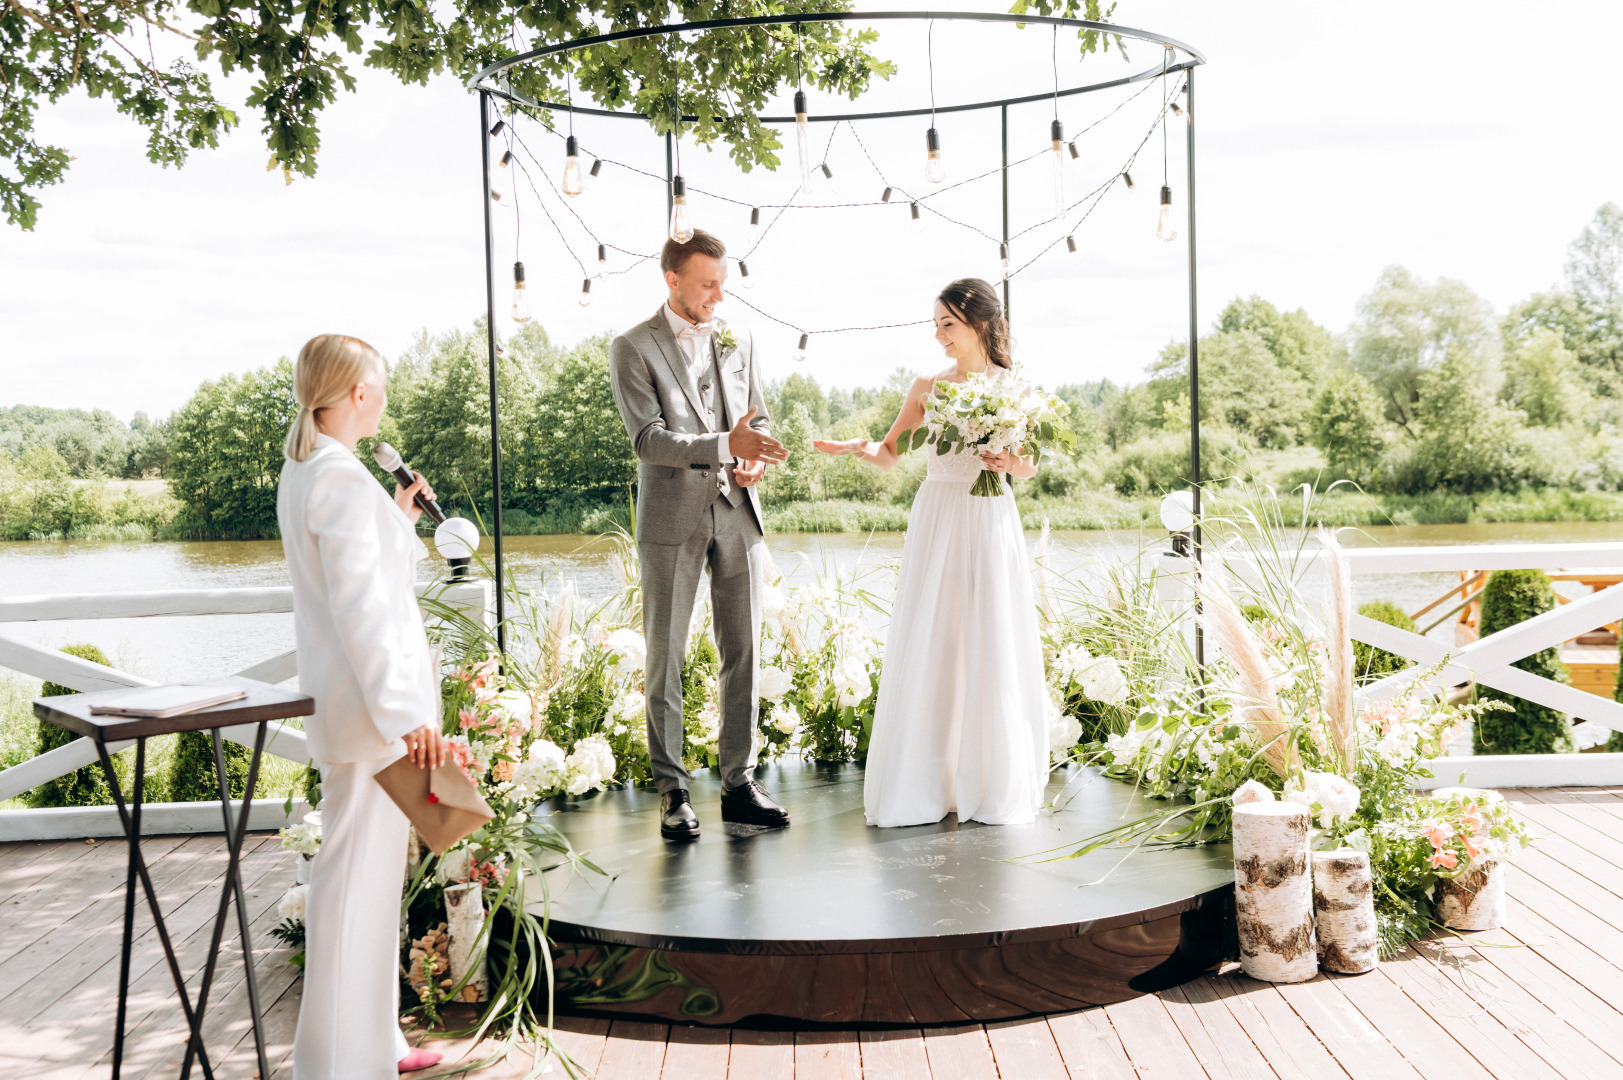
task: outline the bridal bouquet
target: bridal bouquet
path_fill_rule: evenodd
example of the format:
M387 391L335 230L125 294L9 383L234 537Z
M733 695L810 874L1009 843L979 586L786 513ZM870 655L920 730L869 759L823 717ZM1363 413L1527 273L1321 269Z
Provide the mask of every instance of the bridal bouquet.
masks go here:
M935 390L924 399L925 423L918 429L903 432L898 440L898 451L906 452L931 442L940 456L960 450L978 453L1005 453L1040 460L1042 449L1057 445L1073 450L1077 436L1063 422L1070 409L1064 401L1010 375L994 379L983 373L973 373L962 382L938 381ZM971 489L972 495L994 497L1002 492L998 474L983 469Z

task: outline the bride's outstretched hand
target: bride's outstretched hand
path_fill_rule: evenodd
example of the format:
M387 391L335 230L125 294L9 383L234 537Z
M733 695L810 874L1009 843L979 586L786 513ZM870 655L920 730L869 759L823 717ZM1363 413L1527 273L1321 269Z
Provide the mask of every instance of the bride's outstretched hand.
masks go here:
M817 450L832 455L865 455L868 451L869 441L861 438L846 440L835 441L823 440L814 440L813 445Z

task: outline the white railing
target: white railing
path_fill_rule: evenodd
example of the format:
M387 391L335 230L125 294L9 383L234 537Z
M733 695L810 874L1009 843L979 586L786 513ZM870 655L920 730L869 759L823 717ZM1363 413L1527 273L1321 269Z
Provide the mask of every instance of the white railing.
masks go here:
M1383 700L1403 692L1423 673L1446 661L1422 689L1434 691L1468 680L1538 703L1611 730L1623 731L1623 704L1513 667L1516 661L1623 618L1623 583L1599 590L1459 648L1355 614L1351 631L1354 639L1407 658L1417 666L1360 688L1365 701ZM1421 547L1349 548L1342 551L1356 591L1359 576L1518 569L1597 570L1623 567L1623 543L1586 543L1582 544L1472 545ZM1606 786L1623 783L1623 753L1440 757L1434 765L1435 786L1462 784L1489 787ZM1174 602L1186 597L1187 561L1167 555L1161 563L1169 575L1162 589L1163 600ZM1327 580L1328 558L1322 550L1306 551L1296 569L1304 573L1308 598L1313 600L1313 579ZM1244 558L1228 559L1237 576L1252 577L1257 571Z
M287 613L292 611L292 589L288 587L97 594L76 594L0 599L0 624L55 621ZM0 630L0 666L83 692L152 684L150 679L35 645ZM0 810L0 841L123 835L115 806ZM0 800L8 799L99 760L93 741L83 737L0 772ZM143 809L143 832L219 832L224 828L218 804L204 802L156 804ZM418 585L417 593L488 619L491 594L489 582L474 581L454 584ZM309 760L304 732L293 725L271 722L264 752L303 764ZM297 676L296 653L290 650L231 674L277 684ZM283 799L256 799L251 819L255 827L274 828L286 823ZM257 736L258 724L222 729L224 738L251 746ZM110 754L134 744L129 741L108 744Z

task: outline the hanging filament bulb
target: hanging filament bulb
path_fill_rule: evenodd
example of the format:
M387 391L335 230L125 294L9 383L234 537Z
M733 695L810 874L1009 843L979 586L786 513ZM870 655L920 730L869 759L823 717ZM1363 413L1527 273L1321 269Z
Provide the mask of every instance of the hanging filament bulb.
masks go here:
M1170 103L1170 108L1173 114L1181 118L1185 119L1186 123L1192 123L1192 121L1184 109L1175 101Z
M794 96L796 139L802 191L809 191L810 177L810 167L807 140L807 98L804 90L797 90Z
M529 320L530 316L525 285L525 271L522 261L516 261L514 265L514 285L511 317L515 323L522 324Z
M941 152L939 135L936 128L932 127L927 130L927 146L926 179L933 184L939 184L945 179L946 173L944 163Z
M597 245L597 255L598 271L600 275L606 270L607 256L606 244L601 243Z
M1068 252L1074 254L1079 250L1073 235L1067 235L1065 242L1067 246Z
M1010 276L1010 266L1008 246L1005 242L999 245L999 256L1002 275L1005 280Z
M757 242L761 234L761 213L759 207L752 207L750 212L749 225L749 237L752 245Z
M1129 190L1133 190L1135 186L1132 178L1129 172L1123 171L1121 176Z
M1063 215L1065 208L1064 164L1065 160L1064 148L1065 142L1062 122L1057 117L1051 123L1052 173L1056 217Z
M809 339L809 335L805 333L801 333L799 340L798 345L792 355L792 359L796 362L803 362L806 358Z
M504 120L499 119L489 130L489 134L492 138L498 136L504 129L506 125Z
M883 191L881 198L881 202L887 204L890 202L893 191L893 187L886 186Z
M511 150L506 150L499 161L499 167L505 169L510 165L513 160L514 156Z
M566 139L566 162L563 175L562 191L571 197L580 195L584 190L578 152L577 138L570 134Z
M739 263L739 268L741 284L744 288L752 288L754 284L746 261L740 258Z
M1160 210L1156 232L1157 239L1163 242L1170 242L1176 239L1177 232L1172 219L1172 195L1170 186L1164 184L1161 188L1160 201Z
M578 301L579 305L584 308L589 306L591 302L591 289L592 281L590 277L583 280L583 286Z
M599 177L603 163L601 159L594 159L593 163L586 175L585 180L585 186L587 190L591 190L595 185Z
M922 231L923 225L923 220L920 207L916 201L910 204L910 222L911 226L916 233Z
M1070 141L1068 145L1069 151L1069 155L1073 161L1080 159L1080 152L1077 144L1081 136Z
M669 229L669 237L679 243L685 243L692 239L694 233L685 196L685 183L682 176L676 174L672 181L673 201Z

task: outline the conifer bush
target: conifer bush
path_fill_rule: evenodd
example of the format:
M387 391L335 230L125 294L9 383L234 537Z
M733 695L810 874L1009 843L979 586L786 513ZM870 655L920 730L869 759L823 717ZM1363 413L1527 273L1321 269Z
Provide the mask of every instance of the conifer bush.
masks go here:
M28 805L33 808L102 805L112 804L111 796L101 764L96 762L36 787L27 796ZM44 754L74 741L79 736L53 724L39 722L39 754ZM89 643L65 646L61 651L84 660L110 667L112 663L99 648ZM41 697L72 695L79 692L69 687L47 681L42 684Z
M1410 667L1412 663L1404 657L1356 640L1353 642L1354 658L1354 678L1360 682L1371 682ZM1400 629L1412 632L1417 628L1412 619L1396 605L1384 600L1375 600L1358 607L1358 614Z
M1575 752L1570 718L1565 713L1483 686L1477 687L1480 701L1500 700L1512 706L1511 711L1489 711L1477 717L1473 734L1473 752L1478 755L1499 754L1565 753ZM1554 608L1556 601L1550 578L1541 570L1508 570L1491 573L1483 592L1479 632L1483 638ZM1558 647L1551 646L1515 662L1514 667L1563 683L1569 681L1568 669L1559 659Z
M170 800L176 802L217 801L219 797L211 734L207 731L191 731L178 734L170 774ZM241 799L245 793L251 750L246 746L227 740L222 744L230 794L233 799Z

